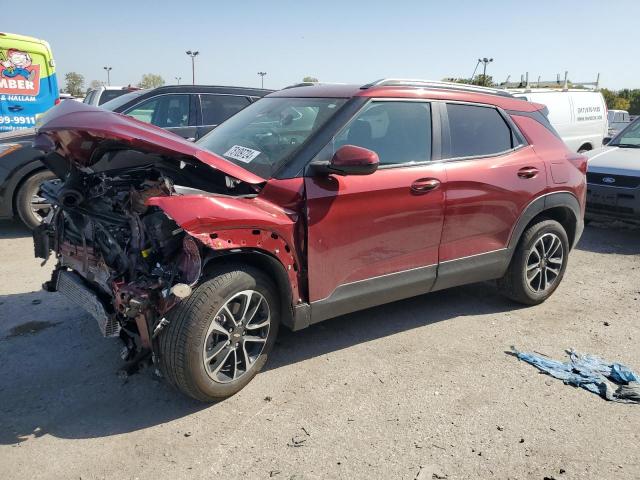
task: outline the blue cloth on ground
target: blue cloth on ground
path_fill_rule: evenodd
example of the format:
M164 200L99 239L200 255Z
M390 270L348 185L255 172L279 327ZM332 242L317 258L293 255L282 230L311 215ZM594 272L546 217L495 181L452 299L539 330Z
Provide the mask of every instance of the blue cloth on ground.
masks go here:
M629 403L640 403L640 377L628 367L619 363L609 363L594 355L581 354L573 350L566 351L570 358L570 362L562 362L534 353L518 351L515 347L510 347L514 354L520 359L534 366L543 372L562 380L566 384L570 384L590 391L599 395L608 400ZM607 379L619 385L615 391Z

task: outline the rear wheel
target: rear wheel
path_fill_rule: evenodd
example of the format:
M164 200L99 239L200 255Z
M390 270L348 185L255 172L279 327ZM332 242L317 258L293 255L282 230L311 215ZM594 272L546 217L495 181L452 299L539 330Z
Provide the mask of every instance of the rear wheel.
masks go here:
M236 265L219 270L194 290L191 296L176 307L170 314L170 324L162 334L159 347L161 367L169 382L185 394L202 401L213 401L229 397L243 388L263 367L274 344L278 329L280 312L277 292L272 281L262 271L246 266Z
M50 211L51 206L41 195L41 183L57 178L52 172L46 170L36 172L23 181L16 195L16 204L15 206L17 214L27 227L33 229L39 225Z
M508 270L504 277L498 280L498 287L503 294L513 300L528 305L535 305L543 302L550 297L562 280L567 264L569 249L569 244L567 234L561 224L554 220L542 220L529 227L524 233L517 247Z
M583 153L592 150L592 146L589 144L584 144L578 149L578 153Z

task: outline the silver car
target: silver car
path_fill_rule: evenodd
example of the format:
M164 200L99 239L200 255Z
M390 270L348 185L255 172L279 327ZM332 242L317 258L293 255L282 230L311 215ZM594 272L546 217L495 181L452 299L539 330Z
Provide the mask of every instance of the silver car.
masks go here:
M640 118L638 118L609 141L606 146L586 153L589 159L587 177L587 219L601 219L614 218L631 221L640 222Z

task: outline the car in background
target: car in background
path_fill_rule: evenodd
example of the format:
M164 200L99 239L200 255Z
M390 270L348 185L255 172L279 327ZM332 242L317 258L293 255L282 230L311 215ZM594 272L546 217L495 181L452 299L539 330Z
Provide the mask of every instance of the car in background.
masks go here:
M608 137L613 137L628 125L631 121L630 115L627 111L623 110L608 110L608 121L609 125L608 132Z
M636 119L613 138L603 147L587 153L588 158L587 187L587 207L586 216L587 220L617 219L635 222L640 222L640 119Z
M119 86L100 86L100 87L88 90L82 102L89 105L100 106L107 102L127 93L132 91L139 90L139 88L130 86L125 87Z
M221 123L244 108L265 95L272 92L272 90L246 88L242 87L191 85L176 85L172 86L164 86L151 90L132 92L102 105L104 108L124 114L145 122L161 127L179 135L186 139L197 140Z
M608 132L607 107L602 92L586 89L529 88L531 89L508 89L515 97L542 104L547 107L549 121L569 148L575 152L586 152L600 147Z
M187 139L195 140L212 130L217 125L253 102L272 91L268 90L238 87L177 85L179 86L165 86L149 90L135 90L126 92L108 102L102 104L100 108L124 114L145 122L161 127ZM51 206L40 197L40 189L43 182L52 179L54 175L41 163L42 151L32 146L35 130L28 130L12 132L0 138L0 220L17 216L30 228L37 226L48 212Z
M54 205L51 216L34 231L35 256L58 261L45 290L60 292L93 314L104 336L123 339L130 366L150 357L165 379L184 393L204 402L229 397L244 387L266 362L281 325L297 330L339 315L472 282L496 280L502 294L524 305L538 305L550 297L562 281L570 253L583 232L586 158L570 151L545 118L543 105L520 100L499 90L423 81L390 79L363 85L317 85L284 89L248 106L193 144L158 128L96 108L67 102L47 114L35 142L49 153L43 160L64 184L46 185L44 194Z
M0 132L10 132L16 130L32 128L36 123L36 117L60 102L55 65L50 46L46 41L22 35L7 33L0 33Z

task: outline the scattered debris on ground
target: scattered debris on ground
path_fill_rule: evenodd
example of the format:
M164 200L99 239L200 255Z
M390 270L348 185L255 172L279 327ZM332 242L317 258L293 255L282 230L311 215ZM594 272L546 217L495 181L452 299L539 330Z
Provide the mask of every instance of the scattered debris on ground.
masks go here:
M530 352L520 352L512 346L511 349L514 355L520 359L534 366L543 372L561 380L565 383L588 390L610 401L625 403L640 403L640 377L628 367L616 362L610 363L594 355L582 354L572 350L566 351L570 358L570 362L562 362L551 359L542 354ZM609 381L617 386L615 390Z

